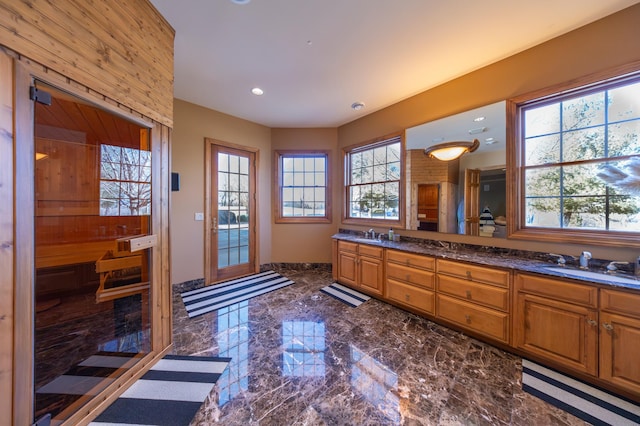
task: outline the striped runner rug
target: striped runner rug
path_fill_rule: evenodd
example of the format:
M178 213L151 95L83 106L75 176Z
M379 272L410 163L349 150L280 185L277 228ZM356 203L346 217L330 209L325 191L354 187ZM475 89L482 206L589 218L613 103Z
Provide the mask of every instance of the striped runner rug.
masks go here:
M94 426L119 425L146 425L171 426L188 425L229 363L230 358L166 355L129 388L90 424Z
M334 283L329 286L324 287L320 289L320 291L341 301L344 303L353 307L356 307L370 299L370 297L364 294L352 289L342 285L338 283Z
M273 271L267 271L260 273L227 281L217 284L182 293L181 296L189 317L191 318L229 306L249 299L284 287L293 284L294 282Z
M640 406L627 400L532 362L523 358L523 365L522 386L523 390L593 425L640 425Z

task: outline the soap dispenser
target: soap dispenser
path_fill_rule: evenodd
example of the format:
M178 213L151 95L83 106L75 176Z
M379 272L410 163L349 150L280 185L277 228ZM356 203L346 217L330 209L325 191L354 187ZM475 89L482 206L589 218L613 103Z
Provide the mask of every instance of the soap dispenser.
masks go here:
M394 237L394 232L392 228L389 228L388 236L388 240L391 241L393 241Z

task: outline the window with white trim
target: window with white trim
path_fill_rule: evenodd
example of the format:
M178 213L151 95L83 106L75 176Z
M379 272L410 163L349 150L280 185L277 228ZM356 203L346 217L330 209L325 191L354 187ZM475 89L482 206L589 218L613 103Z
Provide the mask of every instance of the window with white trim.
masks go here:
M402 136L395 136L384 140L350 149L345 154L345 180L346 218L400 222L403 201L401 196L402 180Z
M278 209L276 215L276 223L326 223L331 221L331 194L329 176L329 151L288 151L280 150L275 152L275 169L277 185L276 197Z

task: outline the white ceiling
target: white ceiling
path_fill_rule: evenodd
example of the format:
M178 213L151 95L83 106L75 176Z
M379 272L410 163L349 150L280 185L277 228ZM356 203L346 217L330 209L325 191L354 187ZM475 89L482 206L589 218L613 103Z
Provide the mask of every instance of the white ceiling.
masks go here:
M236 4L229 0L150 0L176 30L175 47L175 97L190 102L271 127L336 127L567 32L634 4L640 0L399 0L253 0L246 4ZM365 102L366 108L355 112L350 105L357 101ZM263 96L255 96L249 91L257 85L265 91Z

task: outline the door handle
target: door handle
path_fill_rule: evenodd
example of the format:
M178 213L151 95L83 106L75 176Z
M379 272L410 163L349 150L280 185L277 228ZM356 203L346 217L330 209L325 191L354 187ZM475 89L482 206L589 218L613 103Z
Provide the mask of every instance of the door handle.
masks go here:
M212 219L212 231L214 234L217 233L217 227L218 229L217 223L217 219L218 218L214 217Z

